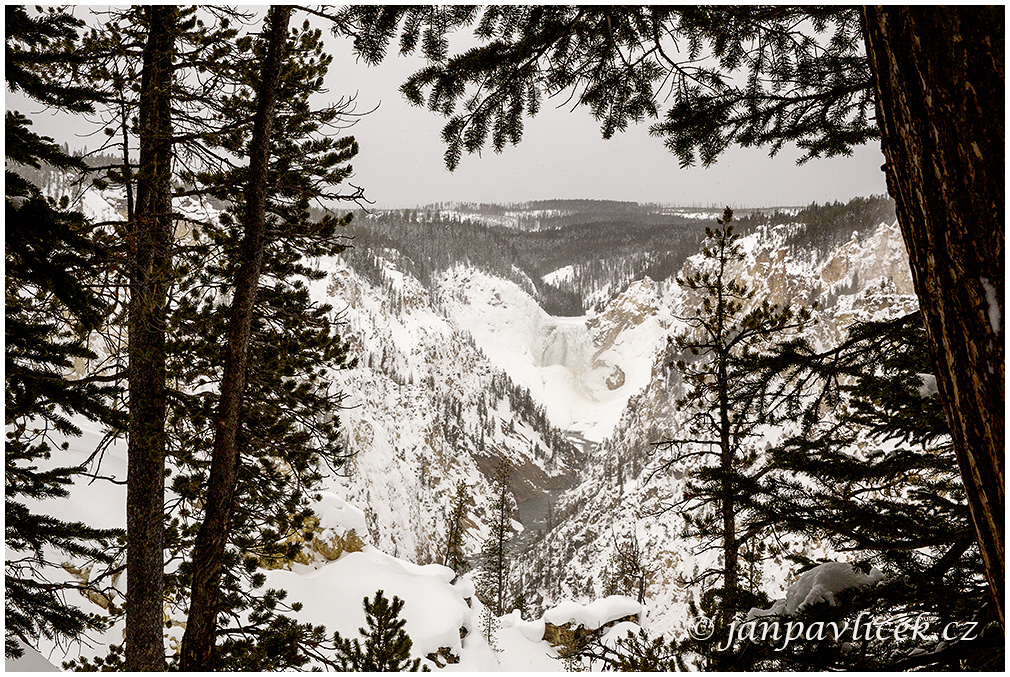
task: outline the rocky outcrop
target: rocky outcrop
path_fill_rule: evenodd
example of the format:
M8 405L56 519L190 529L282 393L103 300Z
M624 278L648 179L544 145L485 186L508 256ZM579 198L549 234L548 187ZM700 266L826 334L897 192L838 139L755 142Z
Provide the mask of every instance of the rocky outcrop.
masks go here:
M301 532L289 536L284 543L300 543L302 547L293 559L260 558L260 565L267 569L290 568L293 563L309 564L315 561L334 561L347 552L360 552L365 544L353 528L342 535L320 527L319 518L309 517L306 521L306 528Z
M622 622L628 622L639 624L644 612L641 604L631 598L620 596L611 596L593 602L587 606L570 602L563 602L547 611L543 616L544 628L542 639L565 652L586 646L590 642L603 636L608 629Z
M427 653L426 657L434 663L439 668L443 668L447 665L452 664L456 664L460 662L460 658L454 654L452 650L446 647L441 647L435 652Z
M609 621L598 628L585 628L581 624L567 623L559 626L546 622L543 640L555 647L568 649L579 646L583 646L603 636L609 628L623 622L639 623L638 615L634 614Z
M623 332L640 325L648 318L656 314L658 307L658 293L657 284L647 277L630 285L603 313L589 318L586 325L592 334L597 357L608 349L613 346Z
M610 373L607 377L605 382L608 389L611 390L616 390L620 388L625 384L626 376L625 372L619 367L615 365L611 365Z

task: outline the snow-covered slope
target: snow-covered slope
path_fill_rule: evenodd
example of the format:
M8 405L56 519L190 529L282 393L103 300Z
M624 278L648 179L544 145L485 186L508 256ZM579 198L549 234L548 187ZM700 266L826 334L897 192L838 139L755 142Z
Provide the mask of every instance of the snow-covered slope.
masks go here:
M359 637L358 629L366 626L363 601L381 591L388 600L398 596L404 603L400 616L412 641L412 656L422 659L427 667L452 671L564 671L557 649L545 639L545 623L578 623L594 629L630 613L646 622L641 606L629 598L611 597L586 607L568 600L536 620L524 620L516 611L491 622L491 644L485 638L487 617L470 580L439 564L420 565L388 554L368 543L366 539L335 553L320 545L308 551L306 561L291 564L288 568L266 571L266 587L286 590L288 603L300 603L303 607L293 615L300 621L325 626L327 633L339 632L343 637ZM93 525L109 528L124 527L125 487L78 477L71 489L71 499L30 502L33 508L66 519L81 519ZM24 661L8 661L8 670L48 670L71 659L105 657L110 645L122 642L124 621L122 615L102 634L90 633L81 644L57 645L43 638L36 654L32 649ZM317 540L334 543L353 533L367 534L366 513L332 492L322 492L313 507L319 521ZM178 650L186 617L177 609L166 607L165 639L167 652ZM108 452L101 469L106 479L123 480L126 471L123 449L114 445ZM89 430L60 459L64 462L84 462L92 445L98 442L97 431ZM82 596L67 599L87 612L107 616L109 599ZM73 560L56 558L67 581L87 576L90 571L77 568ZM112 602L120 606L127 582L119 576L112 579Z
M575 445L596 444L612 434L631 400L653 381L652 359L676 325L668 296L676 287L647 279L634 283L599 314L575 318L554 318L543 311L526 291L514 283L461 264L438 275L430 287L400 269L397 251L378 251L382 282L370 281L339 258L324 263L331 275L313 285L314 298L334 305L359 366L333 374L333 380L346 395L346 410L341 413L348 450L356 455L346 468L348 477L331 479L330 485L365 507L372 541L390 552L411 556L420 562L436 561L444 544L445 509L458 481L465 480L475 501L467 551L476 552L483 537L488 480L499 458L508 458L514 465L513 493L520 504L572 486L581 467Z
M664 339L638 368L651 368L645 386L634 391L610 435L591 450L581 482L558 498L554 516L556 524L521 557L520 573L535 602L548 606L560 597L588 600L602 593L610 558L617 544L636 539L650 571L646 603L656 632L682 634L687 618L687 601L697 592L688 589L685 581L715 563L716 551L700 556L692 554L695 545L681 536L685 526L680 513L665 508L680 495L681 480L690 469L684 467L652 476L658 458L654 443L680 436L684 416L674 404L683 391L679 375L667 366L678 357ZM768 299L774 303L818 303L817 322L809 332L814 342L822 346L835 345L854 320L886 319L910 312L917 307L898 226L883 223L863 238L856 237L825 257L797 260L789 256L781 245L788 226L756 233L740 239L746 257L731 270L735 277L757 291L756 300ZM650 316L663 319L671 334L680 328L675 318L689 316L697 299L667 280ZM765 570L765 589L772 596L783 593L792 574L781 558ZM817 544L785 540L786 548L812 557L829 554ZM703 263L700 255L685 263L685 274ZM782 431L769 431L765 442L770 445Z
M648 365L655 350L664 340L670 326L670 316L661 311L662 286L648 279L637 282L598 315L575 318L557 318L548 315L518 286L470 268L458 267L440 276L436 290L449 318L471 336L492 363L529 391L544 406L552 423L597 443L611 433L630 397L647 385L650 377Z
M575 450L522 389L516 388L461 327L440 311L432 293L414 278L398 271L393 263L385 260L384 287L374 287L340 261L334 259L330 276L313 287L314 296L337 307L358 368L333 373L333 380L346 395L346 408L341 414L347 449L355 455L346 468L347 476L331 478L330 486L364 507L373 543L389 551L422 562L436 561L444 554L445 512L458 481L465 481L474 501L465 549L474 553L485 535L483 517L490 494L488 481L501 457L513 463L513 492L519 502L568 486L574 477Z
M641 605L629 597L613 596L585 605L565 600L534 620L525 620L516 610L499 619L490 619L476 595L471 578L458 576L451 569L437 564L421 566L387 554L367 544L360 551L348 552L334 560L292 565L291 569L270 572L267 585L288 590L288 600L304 604L297 618L340 632L343 637L357 637L357 629L366 626L363 601L382 589L387 599L397 596L405 602L400 616L406 621L405 629L412 641L412 655L426 659L426 665L453 672L490 671L564 671L557 649L549 643L545 624L580 626L594 630L620 619L633 617L643 626L648 625ZM344 532L359 526L363 515L333 495L341 511L321 512L323 524L332 532Z
M344 300L348 333L366 367L337 377L359 407L344 414L352 449L358 450L354 475L339 486L374 514L372 537L385 548L426 561L436 551L448 490L461 478L483 493L490 467L479 449L480 429L485 444L560 481L532 483L519 500L574 483L555 505L548 525L528 522L516 581L540 610L565 597L588 601L600 595L614 542L634 535L654 566L648 602L657 632L681 629L689 597L683 581L710 565L712 556L697 558L679 535L684 525L675 513L658 513L678 488L676 475L647 480L653 443L675 435L681 422L673 403L680 392L679 376L669 369L668 337L681 330L696 300L673 281L639 280L597 313L573 319L548 316L524 288L469 266L458 265L437 275L430 287L396 269L396 252L383 252L383 286L368 284L341 262L333 272L326 291L331 302ZM791 256L784 245L791 224L757 230L740 241L746 255L732 273L757 291L756 299L817 304L819 317L810 337L821 347L837 343L853 320L879 319L907 312L917 307L897 225L883 224L822 256ZM543 408L550 422L587 446L589 457L575 468L525 451L539 432L532 427L512 437L505 422L517 419L513 400L483 397L489 383L503 372ZM781 563L766 574L770 594L785 589L791 572ZM482 501L478 498L467 552L476 552L481 536ZM817 544L795 543L795 549L818 555ZM456 403L460 413L441 414L446 402ZM685 263L685 274L701 263L698 255ZM493 435L482 421L498 419ZM446 418L460 421L447 427Z

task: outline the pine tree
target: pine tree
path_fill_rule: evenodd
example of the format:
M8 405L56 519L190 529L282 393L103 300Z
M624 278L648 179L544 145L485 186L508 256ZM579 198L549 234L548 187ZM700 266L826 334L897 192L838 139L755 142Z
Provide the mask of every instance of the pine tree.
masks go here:
M320 32L306 26L292 30L278 93L277 124L272 140L266 198L267 226L261 274L250 327L247 383L239 417L235 497L225 537L229 547L224 554L218 615L221 624L211 664L223 669L257 670L262 652L247 649L271 641L272 628L287 609L283 604L262 606L272 593L249 592L264 585L256 566L282 564L296 557L303 539L312 539L310 496L326 471L340 466L346 458L337 438L342 395L331 387L329 372L348 363L347 350L332 319L332 308L312 302L305 280L319 280L326 274L309 263L340 252L344 245L340 230L350 217L310 217L311 200L340 197L333 189L351 172L347 163L358 150L352 138L323 137L322 129L338 121L346 110L342 103L314 110L308 100L318 89L331 58L323 52ZM184 262L193 271L180 286L182 293L171 322L172 374L196 392L178 402L169 430L179 446L171 461L179 470L172 483L182 501L173 516L174 548L187 557L202 522L204 493L213 446L217 400L199 395L203 384L221 382L226 355L213 337L226 335L230 314L214 290L234 282L239 265L245 170L241 168L198 177L213 197L230 205L217 224L203 224ZM259 74L248 73L245 94L231 103L235 119L251 119L256 102L252 95ZM194 568L187 560L173 579L173 600L184 606ZM313 651L314 636L308 632L293 643L302 661ZM228 140L227 151L242 154L247 137L239 134ZM238 616L248 607L259 609L256 623L237 623ZM264 41L250 43L254 50L266 49Z
M604 588L604 595L623 595L636 597L639 603L644 604L648 582L653 573L646 565L645 558L638 541L637 535L633 534L625 540L614 542L614 552L611 556L608 567Z
M229 320L228 346L220 390L219 412L216 418L215 440L204 508L204 516L194 550L194 573L189 615L182 645L180 667L184 670L206 669L211 663L219 604L221 572L231 512L234 505L238 480L238 437L241 402L244 394L254 307L266 246L266 203L268 184L268 164L282 64L285 58L290 7L271 7L267 19L267 50L256 91L256 115L250 143L250 164L245 192L245 206L240 263L237 270Z
M490 533L483 546L481 554L481 562L483 570L479 595L494 617L499 617L506 613L506 603L508 599L510 562L510 555L508 545L512 535L512 515L515 508L515 501L510 490L511 463L503 457L498 464L492 487L494 491L494 500L491 506L489 527Z
M328 370L341 367L347 356L328 306L312 303L306 282L324 276L309 261L341 251L340 227L350 220L328 214L316 219L309 212L313 200L349 198L332 190L351 172L346 163L357 151L353 139L329 136L326 127L339 124L350 104L345 100L320 109L309 106L309 98L320 89L330 58L322 52L320 33L305 27L290 34L292 57L285 60L278 96L278 129L271 148L266 203L267 243L249 343L249 368L240 417L238 489L228 527L220 610L233 626L244 612L254 621L222 629L215 657L218 666L250 670L300 666L316 641L314 628L291 623L282 615L291 609L279 593L258 591L264 580L256 567L280 565L296 556L302 539L311 539L309 495L328 468L340 466L344 456L336 440L341 396L328 383ZM166 577L164 595L157 601L159 648L163 603L185 613L193 573L189 560L203 513L217 399L226 355L221 349L228 331L224 290L234 285L239 269L243 196L260 72L266 41L240 32L246 18L232 9L179 8L175 39L179 54L170 86L164 89L175 125L172 201L195 196L226 209L217 222L179 221L173 225L172 287L160 324L173 396L167 403L166 457L168 477L179 499L166 506L165 550L182 564ZM112 138L128 159L137 129L140 90L134 85L149 34L144 8L111 12L104 27L88 36L91 53L108 57L90 70L90 78L110 90L111 112L106 114ZM132 207L133 185L151 173L128 162L103 172L103 181L126 186L129 221L121 230L124 244L141 206ZM301 638L283 652L263 650L275 644L274 633Z
M795 332L810 318L807 309L797 311L754 300L755 290L735 280L731 267L744 258L731 224L734 213L728 207L717 223L724 228L708 229L700 269L677 280L681 287L698 295L695 314L684 319L689 328L675 337L675 345L684 356L675 364L689 390L678 405L688 413L686 437L663 442L658 446L673 449L673 456L663 463L667 467L689 463L691 468L684 489L685 498L676 505L687 511L688 534L699 538L702 550L718 546L722 556L720 568L703 572L698 581L718 577L720 585L708 584L703 600L703 610L716 620L717 631L724 632L735 612L752 607L758 600L740 584L740 550L763 533L757 529L742 529L742 510L761 463L753 441L759 434L758 428L782 418L783 393L772 372L762 367L762 358L772 353L773 346Z
M118 236L123 265L121 272L130 291L124 312L125 354L116 356L126 362L130 419L125 431L129 458L127 477L127 575L129 579L125 663L132 669L162 669L164 665L163 623L165 533L163 524L165 459L169 443L165 429L169 405L166 365L166 335L175 270L176 223L173 202L178 176L185 176L185 161L194 143L193 120L205 130L212 116L196 112L199 88L220 85L206 74L231 61L220 57L229 50L230 40L220 40L221 49L207 46L222 33L209 33L192 7L136 7L105 12L107 20L88 34L83 51L85 59L73 76L86 79L105 91L107 107L102 113L110 143L121 147L121 165L101 168L95 185L122 184L126 187L126 223L111 225Z
M455 496L452 501L452 507L448 527L443 565L447 566L457 573L464 573L468 567L467 559L462 549L465 527L464 523L467 518L467 506L470 500L466 482L461 479L457 484Z
M895 201L938 384L987 577L1001 626L1004 622L1005 564L1005 389L1005 122L990 112L1005 105L1005 14L997 7L914 7L862 8L865 47L873 78L888 188ZM992 148L992 153L977 152L973 149Z
M32 646L42 637L59 642L79 640L86 630L103 628L104 620L68 604L63 594L72 589L101 591L104 576L94 575L89 583L71 584L49 581L54 555L72 556L104 565L114 561L118 531L95 529L79 522L66 522L31 510L25 502L66 497L68 487L84 468L57 466L42 470L55 453L68 448L68 439L82 435L73 417L98 423L121 424L120 417L110 404L119 390L96 373L69 379L74 361L95 359L87 338L103 322L106 304L91 286L109 261L108 251L99 231L80 212L69 210L66 196L58 203L17 172L48 167L65 172L79 172L85 167L49 139L30 131L30 121L19 112L8 110L5 117L5 384L5 548L5 656L13 659L24 653L18 642ZM30 16L22 6L7 6L6 11L6 86L43 104L74 113L89 112L97 94L87 88L63 83L55 74L74 60L79 21L59 9Z
M689 672L689 667L683 660L680 643L675 640L667 640L662 636L650 637L644 628L635 633L629 630L625 636L617 638L613 644L605 643L598 637L579 649L577 656L580 667L583 659L588 659L591 665L597 662L603 663L604 669L619 672Z
M785 652L768 647L753 647L766 669L788 664L816 670L833 669L901 670L919 667L986 670L1003 663L1003 642L997 614L986 594L981 556L974 542L971 515L956 466L947 422L934 388L921 313L915 313L889 321L855 325L842 345L820 354L793 346L783 352L801 366L801 372L816 375L802 393L806 413L803 433L770 450L766 476L748 502L751 516L811 540L826 540L837 552L857 552L861 562L879 567L886 575L883 583L845 596L835 608L810 609L806 621L854 621L861 614L878 622L927 619L920 633L901 642L876 638L853 651L842 642L808 643ZM937 630L953 623L964 631L976 622L977 640L944 643ZM806 568L816 563L798 562Z
M165 336L167 294L171 270L171 247L174 234L171 197L173 150L170 93L174 75L172 64L175 58L178 11L174 6L155 6L144 9L147 38L144 48L139 101L139 170L137 178L137 203L134 221L129 224L133 242L129 264L130 293L128 331L130 421L128 435L127 498L127 615L125 645L126 668L130 670L164 670L163 624L164 566L164 477L166 445L165 424L167 402Z
M684 7L663 6L615 7L552 6L548 7L493 6L489 7L354 7L335 14L335 27L354 38L356 51L369 64L379 63L395 38L401 54L419 53L428 64L405 81L402 90L408 101L449 118L442 131L447 167L455 169L464 150L474 154L490 144L497 151L522 139L524 117L539 113L544 95L551 96L575 88L579 100L600 124L605 139L635 123L661 117L661 104L668 103L663 120L650 128L686 166L699 158L708 165L730 145L771 146L774 154L789 140L798 142L809 158L841 154L877 136L870 119L873 103L867 58L860 53L861 29L858 13L844 8ZM481 44L465 53L450 54L447 34L471 28ZM800 33L795 26L806 19L812 26ZM695 60L701 53L712 58L703 64ZM676 42L688 41L685 51ZM739 80L726 76L740 72Z
M173 152L171 115L167 109L174 65L170 63L175 38L172 31L186 27L172 8L136 8L127 13L135 28L129 35L130 43L120 43L116 49L95 49L94 32L83 46L70 53L68 35L64 35L66 54L56 60L34 53L28 62L47 67L49 74L104 89L110 76L105 58L118 58L133 48L131 71L118 79L113 89L130 82L135 92L132 124L139 127L141 170L133 172L129 163L118 174L127 182L127 224L111 227L119 240L106 239L110 264L101 271L115 279L106 280L93 274L89 283L97 288L106 283L113 290L128 283L131 287L129 327L134 334L129 344L131 370L124 364L118 376L102 375L101 381L117 382L123 375L131 379L131 415L129 423L120 416L108 417L103 421L110 429L125 432L130 425L132 482L128 476L128 528L135 536L127 539L127 568L134 583L128 587L129 610L127 663L132 666L162 667L162 551L160 515L163 504L163 466L164 438L161 412L164 404L163 359L164 304L172 227L167 195L170 189ZM87 87L61 85L53 90L78 99ZM40 92L46 79L35 76L25 79L25 91ZM17 63L11 71L18 79L31 72ZM132 120L125 107L118 107L124 128ZM119 331L112 321L102 321L102 331ZM103 307L103 314L112 315L117 311L112 302ZM136 201L131 185L137 180ZM45 102L58 105L57 96ZM124 158L128 158L128 146L124 143ZM98 98L108 101L108 92ZM77 355L86 360L88 352ZM141 64L146 57L149 69ZM79 25L67 18L68 25Z
M114 224L124 265L122 273L130 290L124 322L127 336L124 359L129 381L130 424L123 430L129 445L127 513L127 573L129 577L125 661L130 668L161 669L164 665L163 629L165 586L163 554L167 546L163 517L165 461L172 444L165 429L171 403L167 393L168 325L173 311L171 288L179 280L177 226L172 202L192 184L193 166L206 166L208 145L224 124L208 92L220 99L225 88L222 78L240 68L231 46L236 33L229 25L230 10L212 8L203 13L220 20L207 22L192 8L137 7L103 12L107 20L88 34L84 47L86 59L74 76L87 79L106 92L107 109L102 113L110 143L121 147L121 165L100 168L95 185L122 184L126 194L126 223ZM110 321L113 333L123 326Z
M420 667L420 658L410 659L412 641L403 629L407 621L398 617L404 602L395 596L389 601L383 596L383 591L379 589L371 603L366 596L363 601L368 629L360 628L359 632L364 640L364 646L356 639L344 639L336 632L334 639L337 648L335 665L339 671L372 672L417 672Z

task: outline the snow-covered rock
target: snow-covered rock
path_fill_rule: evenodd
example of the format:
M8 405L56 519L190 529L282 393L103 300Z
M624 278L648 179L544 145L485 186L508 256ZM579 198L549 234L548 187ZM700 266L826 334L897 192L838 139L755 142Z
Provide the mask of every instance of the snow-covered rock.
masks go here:
M567 600L556 605L544 613L543 620L547 623L557 626L569 624L592 630L596 630L612 622L632 617L639 620L644 624L644 609L640 603L629 597L615 595L596 600L585 605Z
M456 575L451 569L435 564L420 566L385 554L370 545L359 552L346 553L337 560L317 567L294 566L291 571L279 570L268 573L267 587L288 590L288 602L301 602L304 606L298 617L304 621L325 625L329 632L338 631L345 637L358 637L358 627L366 627L363 598L372 599L377 591L382 590L387 600L397 596L405 602L400 616L406 620L405 630L412 640L415 655L424 656L445 646L458 654L462 651L460 632L462 627L469 631L472 625L470 610L460 590L450 584Z
M851 564L843 562L828 562L817 566L801 575L788 589L784 598L778 600L768 609L750 609L747 619L769 616L791 616L809 605L826 602L832 606L836 605L836 594L849 589L876 584L883 579L883 573L873 566L867 573L856 570Z

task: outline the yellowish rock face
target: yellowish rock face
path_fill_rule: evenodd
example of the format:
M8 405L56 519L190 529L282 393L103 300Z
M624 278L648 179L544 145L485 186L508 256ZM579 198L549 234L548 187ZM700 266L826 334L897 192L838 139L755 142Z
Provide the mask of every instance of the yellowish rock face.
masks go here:
M290 569L293 563L306 564L323 561L333 561L339 558L344 553L361 551L364 546L364 541L352 529L343 534L336 534L329 530L321 529L317 518L313 517L307 520L307 528L301 532L291 536L284 542L289 543L297 542L302 546L297 555L292 559L264 559L260 561L260 566L266 569ZM305 534L312 534L310 539L305 539Z

